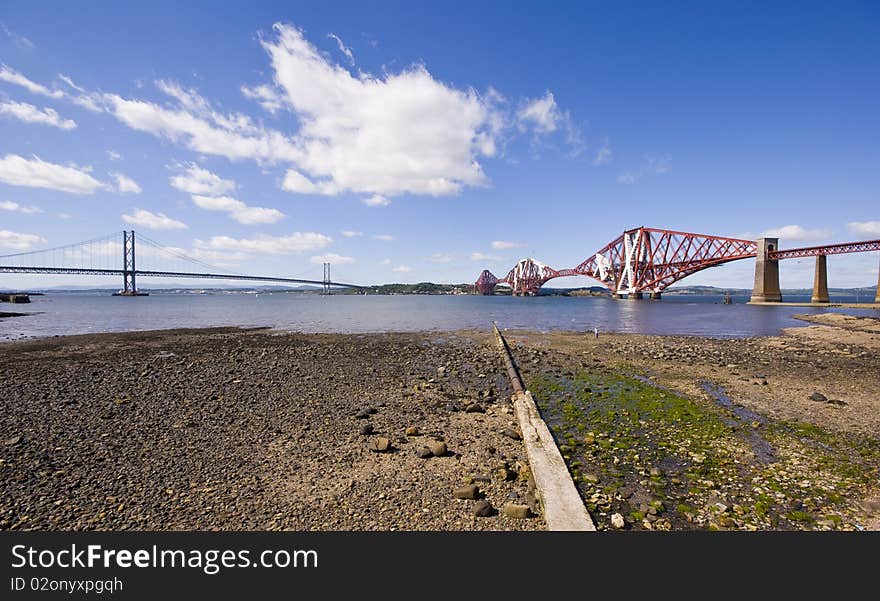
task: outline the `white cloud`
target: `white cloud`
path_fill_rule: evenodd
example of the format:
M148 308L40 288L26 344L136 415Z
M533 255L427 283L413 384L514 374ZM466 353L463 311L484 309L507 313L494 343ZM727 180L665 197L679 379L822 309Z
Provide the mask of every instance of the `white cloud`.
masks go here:
M610 164L613 160L613 153L609 146L607 139L602 147L598 150L592 162L593 166L600 166Z
M625 172L627 173L622 174L617 177L617 182L623 184L630 185L634 183L640 177L630 172Z
M565 118L563 114L556 103L554 95L548 90L542 98L527 100L523 107L517 112L517 119L520 126L521 130L525 131L529 126L538 134L548 134L556 131L560 124Z
M363 236L363 232L350 230L345 230L341 232L344 237L350 238L355 237L359 237Z
M868 221L864 222L851 222L847 224L849 230L857 234L865 236L880 236L880 221Z
M56 214L57 217L63 220L67 220L72 218L72 215L67 213L61 212Z
M0 201L0 210L23 213L24 214L37 214L45 212L40 207L34 206L24 206L12 201Z
M390 200L384 196L377 194L363 199L362 198L362 203L370 207L378 207L387 206L391 204Z
M323 254L325 255L312 256L309 262L317 264L330 263L338 265L343 264L350 264L355 262L354 258L333 253Z
M356 63L352 52L350 48L346 46L340 38L336 35L332 33L328 33L327 37L335 40L339 49L347 58L349 62L352 66Z
M774 237L790 241L819 241L827 239L833 235L833 231L829 229L808 229L798 225L786 225L776 228L768 229L761 233L758 237Z
M11 185L52 189L77 194L93 194L96 190L108 187L88 174L85 168L74 166L65 166L43 161L34 155L30 160L14 154L8 154L0 160L0 181Z
M275 236L263 235L250 239L237 239L226 236L215 236L206 242L199 240L195 241L195 247L216 250L266 254L283 254L298 253L323 249L332 242L331 238L322 234L311 232L295 232L286 236Z
M140 194L142 191L141 187L132 179L120 173L112 173L111 175L114 177L117 183L117 190L121 193L129 193Z
M135 209L134 214L123 214L122 219L127 223L155 230L166 230L189 229L185 223L170 218L162 213L153 213L149 211L141 209Z
M11 248L17 250L29 250L33 245L47 242L43 237L33 234L26 234L18 233L6 230L0 230L0 247L7 248Z
M479 252L475 252L470 254L470 261L485 261L489 262L498 261L502 259L502 257L491 255L486 254Z
M12 117L28 123L43 124L66 130L70 130L76 128L76 124L74 120L61 118L56 110L49 108L41 109L31 104L11 101L9 102L0 103L0 114Z
M20 73L10 68L3 63L0 67L0 81L5 81L12 84L20 86L35 94L46 96L52 98L59 99L64 97L64 92L60 90L50 90L44 86L29 79Z
M210 171L201 167L194 163L190 163L186 168L184 173L170 177L170 184L177 189L193 194L215 196L220 196L235 190L236 186L235 181L224 179Z
M107 150L106 152L108 156L108 158L112 161L117 161L122 159L122 155L112 150Z
M381 265L390 265L392 261L388 257L380 262Z
M490 246L494 249L507 249L518 248L524 246L522 243L513 242L511 241L493 241Z
M386 234L380 234L372 236L374 239L384 241L393 241L393 236Z
M404 265L400 265L393 268L392 269L393 272L402 273L407 273L411 271L411 267Z
M273 114L285 106L283 98L273 87L265 84L251 87L247 86L241 86L241 91L244 96L250 99L257 101L264 109Z
M363 73L354 76L346 69L328 60L293 26L275 24L275 38L262 40L274 70L274 81L300 124L295 143L302 153L292 158L297 175L286 178L284 188L291 191L333 194L346 191L392 195L404 193L439 195L455 194L464 186L484 185L487 180L476 157L494 155L493 109L490 102L471 90L456 89L438 81L422 66L415 66L397 73L389 73L380 78ZM305 182L315 184L314 191Z
M450 253L433 253L429 259L431 262L438 263L447 263L452 261L455 256Z
M205 210L226 212L235 220L245 225L266 224L276 223L287 216L277 209L249 206L244 202L228 196L207 196L194 194L190 197L196 205Z

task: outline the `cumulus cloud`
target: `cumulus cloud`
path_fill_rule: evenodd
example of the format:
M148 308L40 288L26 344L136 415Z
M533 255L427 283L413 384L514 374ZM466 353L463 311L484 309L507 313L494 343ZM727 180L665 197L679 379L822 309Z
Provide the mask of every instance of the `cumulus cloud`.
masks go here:
M392 269L393 272L402 273L407 273L411 271L411 267L404 265L400 265L393 268Z
M470 254L470 261L485 261L490 262L497 261L501 260L502 257L494 255L485 254L480 252L475 252Z
M0 115L3 115L15 118L27 123L41 124L48 125L65 130L70 130L77 127L74 120L61 118L59 114L53 109L49 108L41 109L28 103L10 101L8 102L0 103Z
M390 200L384 196L378 194L362 199L362 203L370 207L378 207L387 206L391 204Z
M310 262L317 264L330 263L339 265L340 264L350 264L355 262L354 258L333 253L326 253L328 254L313 256L310 258Z
M345 230L340 233L344 236L348 238L359 237L363 236L363 232L359 231L349 230Z
M112 173L112 175L116 181L117 185L117 190L121 193L129 193L140 194L142 191L141 187L132 179L120 173Z
M544 134L555 132L564 118L563 114L559 108L552 93L548 90L543 97L526 101L523 106L517 113L517 119L520 127L523 131L530 127L537 133Z
M521 243L509 241L493 241L490 246L494 249L508 249L517 248L525 246Z
M851 222L847 224L849 230L857 234L864 236L880 236L880 221L868 221L864 222Z
M422 66L414 66L400 72L377 77L361 73L355 76L341 66L329 60L293 26L276 24L274 37L262 41L274 71L274 81L301 126L296 137L302 155L293 158L297 175L285 179L285 189L298 192L338 193L346 191L392 195L404 193L439 195L455 194L463 187L486 184L486 178L477 158L495 154L492 104L472 90L457 89L438 81Z
M21 205L18 203L11 201L0 201L0 210L23 213L21 214L37 214L45 212L41 208L33 205L27 206Z
M393 236L392 236L388 234L379 234L373 236L374 239L382 241L393 241Z
M190 197L198 207L207 210L225 212L233 219L244 225L267 224L275 223L287 216L277 209L249 206L244 202L228 196L207 196L194 194Z
M162 213L153 213L147 210L139 209L135 209L132 215L123 213L122 218L127 223L155 230L169 230L188 229L188 226L182 222L171 218Z
M447 263L453 261L454 255L447 253L433 253L429 259L431 262L438 263Z
M10 68L4 64L0 64L0 81L4 81L24 88L32 93L56 99L64 98L64 92L60 90L51 90L44 86L29 79L22 74Z
M237 187L233 180L224 179L210 171L201 167L194 163L190 163L185 169L183 173L174 176L170 178L170 183L173 187L191 194L214 196L219 196L230 193Z
M320 233L308 232L295 232L286 236L277 236L263 235L248 239L238 239L226 236L215 236L206 241L196 240L194 245L198 248L227 251L235 251L247 253L266 254L286 254L299 253L323 249L332 242L331 238Z
M0 247L18 250L28 250L36 244L47 242L44 238L38 235L18 233L6 230L0 230Z
M34 155L30 160L15 154L6 154L0 161L0 181L11 185L29 187L45 188L77 194L91 194L100 189L104 189L108 186L94 178L88 173L86 168L74 166L66 166L44 161Z

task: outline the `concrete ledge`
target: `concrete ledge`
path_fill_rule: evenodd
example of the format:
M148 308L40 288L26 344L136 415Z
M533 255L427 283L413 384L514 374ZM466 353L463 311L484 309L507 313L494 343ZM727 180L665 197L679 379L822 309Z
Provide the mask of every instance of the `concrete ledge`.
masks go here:
M514 402L517 419L523 436L523 441L537 490L543 507L544 518L550 531L596 531L595 526L581 499L565 463L546 424L540 415L531 393L524 388L507 344L497 327L493 325L493 329L514 387Z
M751 301L746 304L760 306L774 306L779 307L784 306L793 307L848 308L875 309L880 310L880 303L839 303L831 302L827 303L823 302L818 303L804 302L765 302Z

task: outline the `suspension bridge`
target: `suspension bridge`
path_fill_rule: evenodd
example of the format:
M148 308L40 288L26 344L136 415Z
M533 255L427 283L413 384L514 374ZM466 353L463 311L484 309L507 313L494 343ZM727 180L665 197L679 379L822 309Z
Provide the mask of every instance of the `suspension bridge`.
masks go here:
M829 303L826 259L827 255L880 251L880 239L781 250L777 238L766 237L755 240L740 239L653 228L641 227L624 232L574 268L556 269L530 258L520 260L503 278L498 278L488 270L483 271L474 284L477 291L485 295L493 294L497 285L509 286L515 296L535 296L546 282L559 277L586 276L609 288L615 298L642 299L646 293L653 299L660 299L663 291L672 284L702 270L742 259L755 258L755 280L751 302L778 302L782 301L779 283L779 261L785 259L815 257L816 263L812 302ZM880 275L878 275L878 289L874 303L880 303Z
M191 256L183 249L166 246L132 230L84 241L47 249L0 255L0 272L10 273L97 275L122 277L122 287L117 296L144 296L137 288L137 278L148 277L191 279L205 279L311 285L320 286L325 294L336 288L364 288L358 285L332 281L329 263L323 263L323 276L321 280L265 275L253 275L237 273Z

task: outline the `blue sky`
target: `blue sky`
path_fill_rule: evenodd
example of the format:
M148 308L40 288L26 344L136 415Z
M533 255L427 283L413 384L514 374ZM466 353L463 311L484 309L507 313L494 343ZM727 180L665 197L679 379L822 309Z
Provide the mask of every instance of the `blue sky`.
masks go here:
M722 235L752 236L781 232L783 247L880 237L880 59L880 6L876 3L555 3L551 11L544 3L353 3L251 2L205 9L203 3L2 3L0 25L0 254L69 243L129 228L225 268L241 272L321 276L321 260L330 259L337 279L355 282L473 281L484 267L501 276L522 256L532 256L557 268L573 267L626 229L642 225ZM830 286L871 285L877 278L877 253L829 258ZM749 287L752 263L744 261L690 277L683 282ZM88 279L0 274L0 288L87 283ZM783 286L809 286L812 262L786 261L781 274Z

